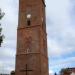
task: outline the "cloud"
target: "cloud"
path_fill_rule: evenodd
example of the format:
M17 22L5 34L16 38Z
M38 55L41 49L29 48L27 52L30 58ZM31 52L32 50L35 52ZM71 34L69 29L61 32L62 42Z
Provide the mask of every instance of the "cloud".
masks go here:
M10 73L15 67L15 61L16 47L16 36L17 32L18 18L18 0L14 1L15 0L10 0L4 1L6 0L1 0L0 7L1 8L4 13L5 11L5 14L2 20L1 21L2 26L3 30L2 33L4 34L5 38L1 48L0 49L0 65L1 63L0 69L0 73Z
M48 0L50 1L46 0L46 13L47 17L46 15L47 25L48 41L48 51L49 59L50 69L51 69L57 72L58 71L60 71L58 70L62 68L60 67L66 67L64 66L68 67L72 67L75 66L74 64L73 66L73 64L75 60L71 58L73 56L74 58L75 54L74 56L75 50L75 24L74 17L75 19L74 14L75 16L74 11L75 5L75 1L73 0L69 1L71 0ZM59 65L56 64L59 63Z
M72 24L75 29L75 0L70 0L71 4L71 6L70 10L71 10L70 12L71 16L70 14L71 22Z
M8 74L9 73L14 69L14 65L13 60L9 59L11 60L7 59L2 61L0 59L0 73L4 73L3 74L5 73Z
M57 45L59 44L52 39L48 39L48 56L49 54L50 58L55 57L55 58L57 57L61 57L61 51L62 47L61 49L60 45Z
M63 67L63 65L66 65L66 66L64 66L65 68L67 65L70 66L70 65L67 64L70 64L75 62L75 57L66 58L62 60L62 59L57 60L56 63L52 60L52 62L50 63L50 66L62 66ZM53 64L52 64L53 63Z
M49 75L54 75L54 72L51 70L49 70Z
M64 55L69 53L74 52L75 46L74 48L75 42L75 34L74 36L75 32L75 28L73 27L72 27L70 15L71 7L70 8L71 4L69 0L64 1L66 0L60 0L62 1L58 0L49 0L51 1L46 1L47 7L47 25L48 39L48 49L50 54L48 55L53 55L58 56L56 55L60 56L58 55Z

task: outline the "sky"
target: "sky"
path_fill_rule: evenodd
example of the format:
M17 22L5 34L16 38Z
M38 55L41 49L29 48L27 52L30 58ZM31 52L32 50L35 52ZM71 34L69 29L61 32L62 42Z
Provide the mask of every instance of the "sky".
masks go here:
M71 67L75 67L75 0L48 0L44 1L46 2L46 18L47 34L48 50L49 66L49 73L52 73L57 72L57 73L63 68ZM2 32L5 36L4 42L3 43L1 48L0 46L0 73L9 73L13 70L15 69L15 62L16 48L17 34L18 18L18 10L19 12L18 6L18 2L19 4L18 0L0 0L0 8L2 8L2 11L5 12L5 16L3 18L0 22L2 25L3 30Z

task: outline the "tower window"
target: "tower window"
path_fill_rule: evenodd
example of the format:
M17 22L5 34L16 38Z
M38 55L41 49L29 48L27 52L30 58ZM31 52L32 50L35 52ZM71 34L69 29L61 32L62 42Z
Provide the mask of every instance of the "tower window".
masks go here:
M31 20L30 22L31 18L31 14L27 14L27 25L30 26L31 24Z
M31 21L29 20L27 20L27 25L30 26L31 25Z

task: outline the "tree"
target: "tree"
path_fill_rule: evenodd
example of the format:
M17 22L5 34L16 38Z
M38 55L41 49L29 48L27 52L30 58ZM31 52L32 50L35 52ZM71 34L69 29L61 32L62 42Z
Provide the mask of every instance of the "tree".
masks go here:
M0 24L0 48L1 46L2 41L3 43L3 38L2 31L1 22ZM0 10L0 21L2 19L5 13L1 11L1 8Z
M9 75L15 75L15 71L11 71L11 74Z

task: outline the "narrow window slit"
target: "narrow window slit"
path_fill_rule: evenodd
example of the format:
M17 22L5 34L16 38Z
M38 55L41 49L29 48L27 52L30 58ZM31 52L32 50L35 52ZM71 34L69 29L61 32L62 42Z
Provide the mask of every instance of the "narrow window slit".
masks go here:
M30 26L31 25L31 21L29 20L27 20L27 25Z

